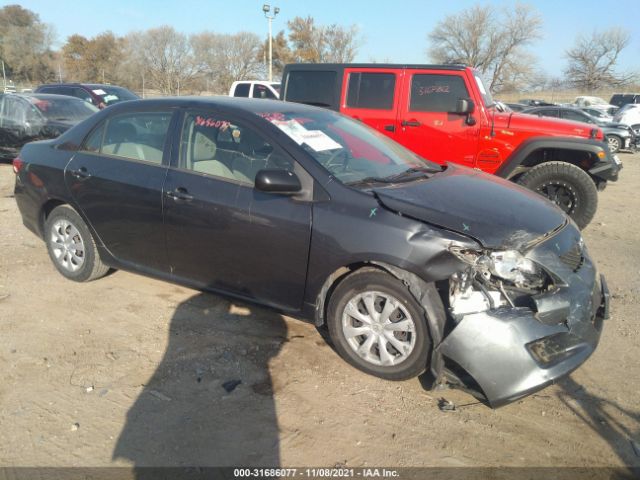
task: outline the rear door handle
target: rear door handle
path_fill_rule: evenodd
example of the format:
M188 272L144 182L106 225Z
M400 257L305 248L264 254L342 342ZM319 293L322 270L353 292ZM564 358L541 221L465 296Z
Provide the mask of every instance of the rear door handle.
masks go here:
M166 196L176 201L180 201L189 202L193 200L194 196L189 194L185 188L179 187L172 191L166 192Z
M391 132L395 132L395 127L392 123L391 125L384 125L384 130Z
M402 126L408 126L417 127L421 125L422 124L418 121L412 120L411 121L403 120L401 123Z
M91 177L91 173L90 175L85 167L80 167L79 169L75 170L71 170L70 173L72 176L78 179L86 179Z

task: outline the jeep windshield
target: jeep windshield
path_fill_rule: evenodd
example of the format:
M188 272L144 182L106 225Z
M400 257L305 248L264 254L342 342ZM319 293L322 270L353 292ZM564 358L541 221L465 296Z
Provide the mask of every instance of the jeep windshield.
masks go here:
M363 186L376 183L393 183L410 181L415 179L427 177L442 170L441 166L420 157L383 135L361 123L331 111L310 109L306 111L258 113L264 118L280 129L307 152L322 166L341 182L353 186Z
M479 71L474 70L473 72L477 85L482 97L485 107L489 108L496 105L493 99L489 89L485 87L485 84Z

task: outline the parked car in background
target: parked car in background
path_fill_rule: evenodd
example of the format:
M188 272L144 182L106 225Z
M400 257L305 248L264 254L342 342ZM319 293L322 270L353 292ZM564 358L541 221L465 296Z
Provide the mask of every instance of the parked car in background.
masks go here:
M556 206L524 188L470 168L453 165L444 167L425 160L359 122L329 110L281 102L218 97L214 99L174 98L126 102L106 109L54 140L27 144L13 164L16 172L15 198L25 225L44 240L54 267L69 280L86 281L104 276L110 268L125 269L259 303L327 327L334 347L346 361L366 373L393 381L414 377L429 369L433 378L468 385L494 407L508 403L547 386L580 366L595 351L608 310L608 291L603 277L597 273L575 224Z
M605 111L596 108L590 107L578 107L583 111L594 117L599 120L605 122L612 122L614 117Z
M521 99L517 101L519 102L517 103L528 106L548 106L555 105L555 103L551 103L544 100L538 99Z
M617 181L620 166L619 159L612 156L604 143L604 135L600 127L585 128L583 124L556 121L504 110L494 100L475 69L459 65L328 64L288 64L284 68L282 100L326 107L353 117L374 128L423 157L441 164L454 162L495 174L521 184L545 196L566 211L582 229L590 222L597 208L597 190L605 187L608 181Z
M235 81L230 88L229 96L234 97L243 97L267 99L278 99L280 94L280 83L276 82L260 81Z
M517 103L505 103L506 106L509 107L510 110L517 112L521 111L529 106L523 104Z
M122 87L104 84L58 83L60 84L48 84L39 86L35 91L37 93L44 93L71 96L81 99L96 106L101 109L119 102L139 99L140 97L134 93Z
M629 149L635 142L635 136L633 130L628 126L616 123L611 123L602 121L577 108L569 107L561 107L534 107L523 110L522 113L548 117L560 118L566 120L596 125L602 128L608 146L611 153L616 153L621 149Z
M624 106L614 115L613 120L614 123L618 123L630 126L640 124L640 104L628 104Z
M613 115L619 107L611 104L607 102L603 99L599 97L591 96L577 96L574 101L574 106L582 108L589 108L592 110L600 111L608 115Z
M636 93L616 93L611 98L610 103L618 107L622 107L628 104L640 104L640 94Z
M94 114L98 109L92 105L75 98L57 95L39 94L11 94L0 94L0 159L11 160L16 157L20 148L27 142L38 139L44 139L57 137L74 125Z

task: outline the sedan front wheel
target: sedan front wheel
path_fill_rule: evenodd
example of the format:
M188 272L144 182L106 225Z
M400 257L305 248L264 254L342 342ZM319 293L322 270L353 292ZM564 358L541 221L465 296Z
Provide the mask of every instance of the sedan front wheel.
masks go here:
M330 299L327 318L328 328L336 350L348 362L357 368L372 375L391 380L404 380L418 375L427 369L431 343L426 323L424 310L403 283L385 272L373 269L363 269L348 276L337 286Z
M606 137L608 147L610 152L612 153L616 153L620 150L622 146L622 142L621 138L614 135L610 135Z

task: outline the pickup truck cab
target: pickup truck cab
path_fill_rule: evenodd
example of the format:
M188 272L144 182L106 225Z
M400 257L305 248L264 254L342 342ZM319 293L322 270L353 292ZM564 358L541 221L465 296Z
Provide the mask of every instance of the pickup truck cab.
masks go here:
M276 82L260 81L235 81L232 85L229 92L229 97L243 97L269 99L279 99L280 84Z
M582 229L590 222L597 208L597 190L605 187L607 182L617 180L620 163L608 150L600 127L557 119L543 118L503 110L494 100L475 68L457 65L313 64L288 64L283 73L281 99L330 108L355 118L379 131L423 157L442 164L453 162L501 176L521 184L547 197L565 211Z

